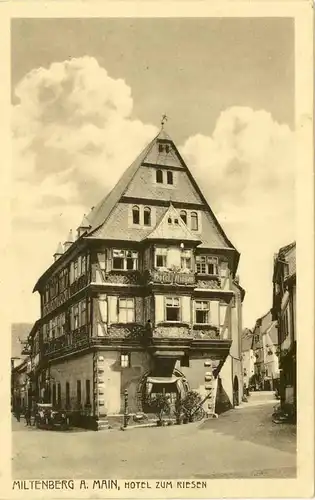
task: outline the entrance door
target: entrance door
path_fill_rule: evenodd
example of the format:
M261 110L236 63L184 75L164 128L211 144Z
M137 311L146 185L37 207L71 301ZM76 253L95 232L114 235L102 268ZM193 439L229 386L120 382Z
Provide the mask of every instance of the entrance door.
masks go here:
M169 383L165 384L153 384L152 390L151 393L151 398L153 399L156 395L157 394L163 394L168 397L170 404L170 414L174 413L175 408L175 404L178 396L178 391L176 383Z

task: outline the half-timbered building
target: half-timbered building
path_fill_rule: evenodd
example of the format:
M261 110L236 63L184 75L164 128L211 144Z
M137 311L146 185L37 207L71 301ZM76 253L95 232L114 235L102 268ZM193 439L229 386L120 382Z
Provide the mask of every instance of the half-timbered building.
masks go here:
M95 422L95 428L105 427L107 416L122 413L125 389L128 394L129 412L146 411L147 397L161 391L170 395L171 402L190 389L198 390L204 397L209 396L204 405L206 410L213 405L218 409L223 395L229 405L238 404L242 396L241 343L241 315L244 292L236 276L239 254L224 232L171 138L162 129L125 172L112 190L84 217L75 234L71 232L64 244L59 244L52 264L37 281L34 291L39 293L41 302L41 316L34 326L30 336L33 341L34 390L38 397L49 399L56 405L77 410Z

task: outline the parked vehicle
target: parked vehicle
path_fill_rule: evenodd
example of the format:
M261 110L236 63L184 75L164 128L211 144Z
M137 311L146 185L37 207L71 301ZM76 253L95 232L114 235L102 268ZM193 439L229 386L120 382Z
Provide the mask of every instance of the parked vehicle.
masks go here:
M54 409L52 403L38 403L35 413L35 424L37 428L53 430L55 429L66 430L70 427L70 421L69 416L65 410Z

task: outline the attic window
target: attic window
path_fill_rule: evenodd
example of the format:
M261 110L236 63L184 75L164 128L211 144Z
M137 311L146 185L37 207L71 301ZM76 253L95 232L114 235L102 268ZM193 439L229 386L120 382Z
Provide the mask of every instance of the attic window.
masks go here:
M169 153L170 149L170 147L171 146L167 145L165 147L165 152L168 153Z
M156 173L156 182L159 183L163 183L163 174L162 170L157 170Z
M174 218L174 222L177 226L179 224L179 220L176 218L175 220Z
M172 185L173 183L173 172L169 171L167 171L167 184L168 184Z
M168 219L168 224L172 224L172 219L170 216Z
M134 206L132 209L133 224L139 224L140 222L140 211L138 206Z
M159 152L162 153L164 150L163 144L159 144L158 147Z

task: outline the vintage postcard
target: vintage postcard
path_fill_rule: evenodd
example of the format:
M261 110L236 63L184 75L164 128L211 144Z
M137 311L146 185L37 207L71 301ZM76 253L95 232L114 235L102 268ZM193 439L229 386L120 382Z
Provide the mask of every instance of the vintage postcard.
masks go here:
M4 324L2 362L2 428L1 498L123 498L309 497L313 496L314 389L314 266L312 100L312 4L302 2L171 2L3 3L0 7L2 40L2 126L3 133L2 212L8 237L3 240L2 300Z

